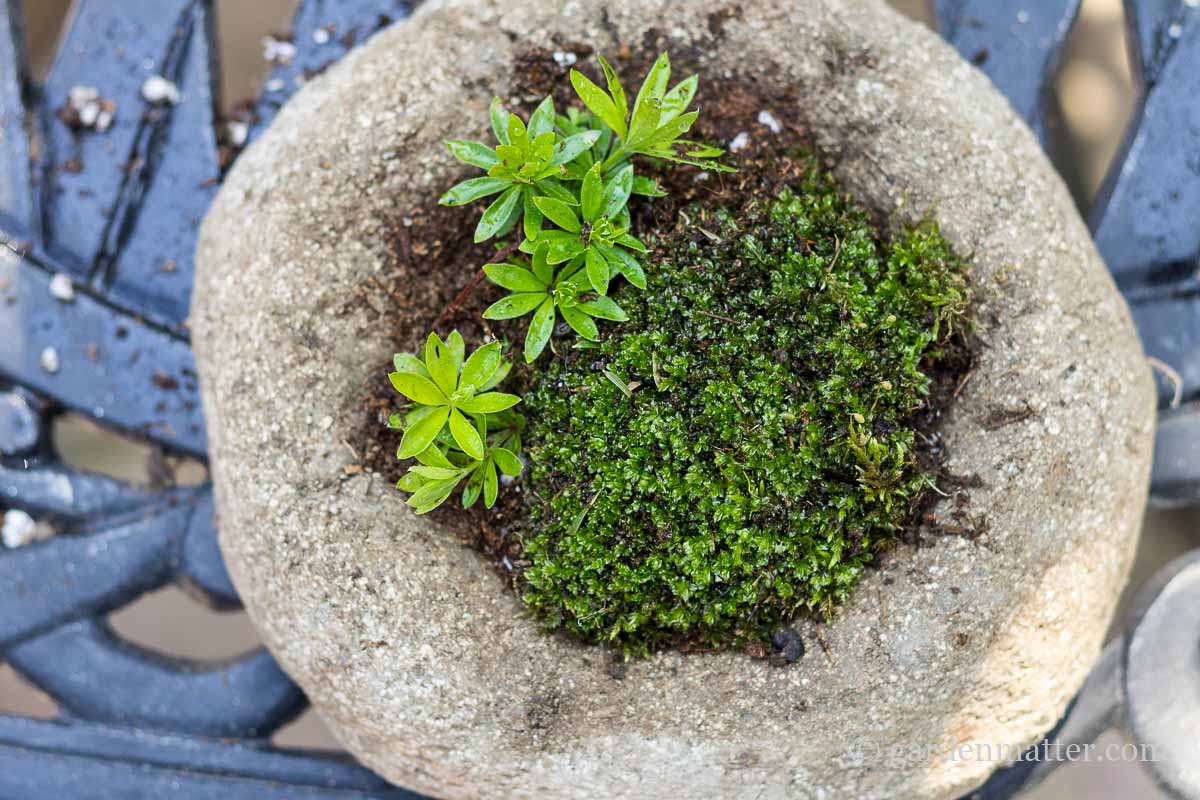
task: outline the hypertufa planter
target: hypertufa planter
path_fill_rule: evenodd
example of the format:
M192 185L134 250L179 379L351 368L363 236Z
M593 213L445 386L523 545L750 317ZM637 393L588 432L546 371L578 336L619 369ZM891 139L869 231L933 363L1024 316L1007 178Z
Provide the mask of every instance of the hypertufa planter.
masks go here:
M874 1L768 0L738 7L715 2L538 2L432 3L377 37L301 91L232 170L203 228L193 325L208 419L224 552L232 575L268 646L350 751L392 781L440 797L952 797L979 783L999 764L982 756L952 758L961 744L1013 749L1033 742L1056 722L1095 658L1128 569L1145 498L1154 394L1129 317L1066 193L1032 136L985 79L933 35ZM644 48L686 55L701 77L700 105L714 108L724 98L703 88L708 77L751 88L754 97L796 97L790 109L747 109L747 130L760 110L801 119L847 189L893 227L932 217L971 266L979 337L984 345L941 430L955 474L977 476L965 499L980 522L974 537L941 536L885 553L827 625L798 622L809 653L789 667L773 667L738 652L684 654L670 649L614 669L606 651L538 630L487 564L433 516L415 517L387 478L352 467L365 387L387 368L394 346L367 293L397 269L392 237L403 209L427 206L462 173L441 144L449 138L484 138L489 101L512 92L520 58L534 48L577 49L582 43L607 53ZM406 304L433 304L425 276L407 282Z

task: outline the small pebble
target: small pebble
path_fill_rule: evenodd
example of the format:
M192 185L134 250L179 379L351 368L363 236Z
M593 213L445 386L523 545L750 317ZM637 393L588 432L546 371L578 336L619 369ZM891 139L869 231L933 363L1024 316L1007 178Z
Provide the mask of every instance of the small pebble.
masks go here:
M40 353L40 364L43 370L51 374L56 374L59 370L61 365L59 356L57 350L52 347L47 347Z
M235 147L240 147L244 146L248 138L249 130L249 124L243 121L235 120L231 120L226 123L226 135L229 143Z
M577 57L574 53L561 51L555 51L552 55L556 63L561 67L568 67L575 64L577 61Z
M1017 19L1018 23L1023 25L1029 23L1030 17L1028 11L1020 10L1017 15Z
M729 144L729 151L735 153L740 151L747 147L750 141L749 134L743 131L737 134L733 140Z
M62 273L58 273L54 275L49 284L49 290L52 296L65 303L72 302L75 298L75 293L72 281L68 276Z
M261 39L263 58L267 61L278 64L288 64L293 60L296 54L296 46L291 42L270 36L266 36Z
M269 92L275 92L282 91L285 87L285 83L282 79L274 78L267 81L264 86L265 90Z
M161 105L166 104L175 105L180 102L181 96L178 88L174 83L159 75L153 75L144 82L141 88L141 94L144 100L155 105Z
M778 119L769 111L763 110L758 113L757 119L758 123L764 125L770 129L776 135L782 131L782 126Z
M773 634L772 645L786 663L793 663L803 656L805 651L803 640L797 632L789 628L781 628Z
M1182 26L1178 23L1172 23L1167 30L1168 36L1173 39L1179 39L1183 31Z
M25 512L17 509L12 509L5 512L3 519L3 525L0 531L0 539L7 548L17 548L31 543L35 539L36 524L32 517Z
M116 111L116 104L112 101L102 97L97 87L78 85L71 88L68 93L68 100L65 108L59 111L59 117L73 127L93 130L103 133L111 127Z
M312 32L312 39L315 44L320 45L327 44L331 39L331 35L328 29L324 28L318 28Z

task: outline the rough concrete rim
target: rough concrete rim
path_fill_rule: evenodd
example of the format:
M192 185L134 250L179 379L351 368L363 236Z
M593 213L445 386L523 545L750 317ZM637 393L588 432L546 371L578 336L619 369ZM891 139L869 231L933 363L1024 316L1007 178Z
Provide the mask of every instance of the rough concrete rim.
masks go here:
M1062 186L1029 132L986 80L935 37L872 0L764 0L711 29L705 16L732 8L710 0L611 0L603 17L591 0L515 3L431 3L364 46L302 91L232 170L202 230L193 324L210 438L223 548L235 581L265 641L346 746L368 765L398 783L442 797L741 796L950 797L980 782L997 765L979 760L945 761L944 751L890 758L892 746L1030 743L1054 723L1094 660L1135 546L1148 473L1153 397L1132 324ZM955 470L980 474L986 485L971 492L972 509L986 510L988 532L977 541L943 538L926 550L900 549L867 578L824 636L830 655L815 647L791 669L769 669L738 654L661 656L631 665L622 681L609 676L599 651L535 632L484 565L433 524L413 518L382 478L342 474L353 458L344 445L361 383L391 357L372 320L343 301L389 265L382 230L399 206L445 185L453 170L438 141L483 132L486 104L515 54L527 46L581 39L611 53L616 41L641 42L646 20L661 21L668 50L701 48L702 70L731 70L769 86L796 86L817 140L839 158L838 173L851 190L900 221L932 214L972 262L988 349L946 427ZM1033 417L989 432L982 423L990 414L1029 403Z

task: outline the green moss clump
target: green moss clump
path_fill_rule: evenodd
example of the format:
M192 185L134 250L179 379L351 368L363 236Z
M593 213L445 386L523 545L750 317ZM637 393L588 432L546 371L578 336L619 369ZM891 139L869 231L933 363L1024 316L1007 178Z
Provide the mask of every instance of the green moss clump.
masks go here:
M922 369L937 361L968 306L965 267L931 223L882 243L867 214L829 178L810 166L803 180L768 203L714 212L691 208L680 233L657 242L662 262L648 270L649 291L623 291L618 299L631 318L590 349L575 349L534 373L527 401L531 509L524 547L523 600L542 623L638 654L668 644L735 646L766 636L806 608L825 612L845 598L874 554L906 524L916 500L933 482L914 460L915 417L932 383Z

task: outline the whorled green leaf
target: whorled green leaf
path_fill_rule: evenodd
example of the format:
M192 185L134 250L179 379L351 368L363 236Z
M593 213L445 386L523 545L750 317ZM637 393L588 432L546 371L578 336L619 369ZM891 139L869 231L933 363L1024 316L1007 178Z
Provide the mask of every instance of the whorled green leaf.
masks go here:
M584 252L586 246L576 238L574 239L559 239L550 242L547 248L547 262L553 265L570 261Z
M636 98L627 136L623 137L628 149L636 149L644 139L658 127L660 116L660 104L666 90L670 75L670 64L668 54L664 52L659 57L645 79Z
M478 394L466 400L459 402L458 406L462 411L473 414L484 414L497 413L512 407L521 402L521 398L515 395L498 392L491 392Z
M553 282L554 272L554 267L547 262L546 257L548 246L543 246L535 249L532 259L532 270L534 274L544 285L548 286Z
M609 284L610 270L609 264L600 252L595 246L589 246L585 252L585 266L590 284L596 293L603 296L607 294Z
M624 114L619 111L611 98L606 92L577 70L572 69L570 73L570 79L577 94L586 107L617 134L623 137L626 129Z
M423 486L426 481L419 475L410 471L405 473L396 484L397 489L409 492L416 492Z
M442 480L463 477L464 470L452 467L430 466L422 465L418 466L410 467L410 472L417 474L424 478L431 480Z
M533 202L546 217L561 228L571 233L579 233L581 229L581 223L574 208L566 203L550 197L535 197Z
M503 473L508 476L515 477L521 473L523 465L519 457L511 451L505 448L498 447L493 449L492 456L496 464Z
M663 96L660 106L660 127L685 111L690 104L696 92L698 84L698 75L693 75L679 83L669 92Z
M546 196L568 204L573 204L577 202L577 199L570 189L567 188L556 180L539 180L534 184L542 196Z
M512 362L502 359L499 365L490 377L477 386L477 392L486 392L496 387L510 373L512 366Z
M481 217L474 234L474 242L479 243L485 241L498 233L507 225L520 198L521 187L514 185L505 190L488 208Z
M598 131L590 130L568 136L557 141L550 163L554 166L559 166L569 164L593 146L602 134Z
M507 121L507 132L510 145L514 146L519 150L524 151L529 145L528 141L529 137L527 129L523 121L515 114L510 114Z
M632 190L634 174L633 164L627 164L622 167L605 183L601 201L601 214L606 217L614 217L618 215L627 203Z
M504 111L499 97L494 97L489 108L489 114L493 133L499 143L507 146L510 142L508 135L508 122L509 112Z
M414 372L394 372L389 375L389 379L395 389L401 394L412 401L426 406L441 405L446 404L446 395L430 378Z
M543 215L533 202L535 190L532 186L525 186L522 191L523 215L523 232L527 240L536 240L542 227Z
M592 300L580 303L578 307L585 313L590 316L616 322L623 322L628 320L628 315L617 303L607 296L601 296Z
M461 496L462 506L467 509L472 508L482 494L482 473L475 470L472 474L465 487Z
M627 233L618 236L615 242L627 248L643 253L647 253L648 249L645 244L635 237Z
M409 506L414 508L416 514L421 515L433 510L446 501L458 484L459 479L448 479L437 481L430 481L421 486L406 502Z
M481 198L495 194L502 191L511 185L511 181L504 178L481 176L460 182L447 191L439 200L439 204L446 206L456 206L465 204Z
M420 463L426 466L439 467L450 469L455 468L455 465L451 463L440 447L435 445L424 450L416 456L416 460Z
M528 328L524 349L524 354L527 363L532 363L541 353L549 341L554 328L555 316L555 304L553 298L547 296L544 301L538 306Z
M524 315L539 307L548 297L545 291L512 294L494 303L484 311L483 318L490 320L502 320L516 318Z
M465 355L465 342L461 334L458 330L453 330L447 337L445 341L447 346L450 351L453 358L455 373L461 370Z
M483 467L484 473L484 487L483 494L485 505L489 508L494 507L498 494L498 480L494 461L488 460Z
M595 164L586 174L583 179L580 194L580 206L583 219L590 222L595 220L600 211L604 187L601 175L601 164Z
M431 332L427 340L425 350L425 364L433 381L445 396L452 394L457 388L459 368L455 361L455 352L437 334Z
M483 441L476 429L458 409L449 409L449 429L452 437L459 447L470 457L477 460L482 460L485 456Z
M450 414L450 407L442 405L433 409L416 423L405 431L397 455L401 459L415 456L431 445L444 426Z
M448 140L446 144L451 154L460 161L486 170L498 163L499 159L493 148L479 142L463 140Z
M661 146L668 146L685 133L689 131L698 117L699 111L693 111L681 115L667 122L662 122L656 130L640 143L641 147L647 150L651 150Z
M488 381L499 367L502 359L501 354L501 346L499 342L492 342L475 350L463 365L459 381L459 386L470 386L475 387L476 391Z
M538 292L546 290L547 284L529 270L513 264L505 263L503 264L486 264L483 269L490 282L517 293L528 292Z
M599 336L599 330L593 319L577 307L564 307L559 309L564 319L576 333L588 340L596 340Z
M660 100L665 95L667 86L669 82L671 70L669 54L664 51L656 60L651 69L646 76L635 100L635 107L649 100Z
M628 115L628 101L625 92L618 75L609 62L601 55L597 55L597 59L605 76L609 92L620 118L624 121ZM624 136L624 129L613 128L619 135Z
M648 177L635 175L632 186L631 193L637 195L651 197L663 197L667 196L667 192L662 189L656 181Z
M640 289L645 289L647 284L645 274L640 262L629 253L621 248L600 246L601 251L610 264L628 280L631 284Z
M547 96L538 106L530 117L528 127L528 135L535 139L543 134L553 132L555 125L555 116L552 97Z
M530 167L545 165L550 161L553 155L556 136L551 132L547 132L541 134L534 138L531 147L531 153L532 161ZM549 170L548 175L554 174L556 170Z
M397 372L411 373L423 376L429 378L428 372L423 362L414 355L406 353L399 353L394 355L393 360L394 367Z

